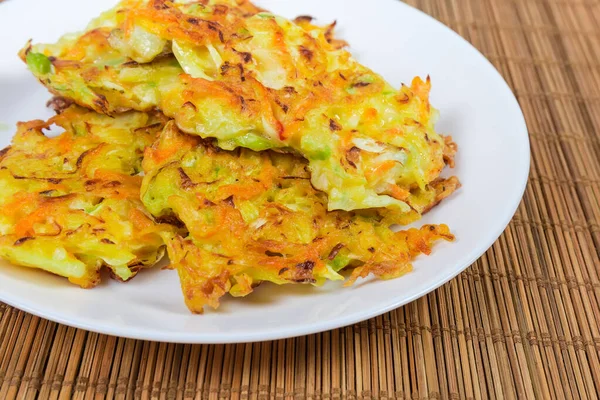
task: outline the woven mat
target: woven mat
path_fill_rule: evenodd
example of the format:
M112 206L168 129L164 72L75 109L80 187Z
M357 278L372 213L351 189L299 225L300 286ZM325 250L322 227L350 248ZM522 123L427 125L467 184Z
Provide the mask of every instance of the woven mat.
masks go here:
M600 386L600 0L411 0L407 1L451 27L476 46L494 63L513 89L523 109L530 132L533 158L530 182L517 215L505 233L483 257L453 281L425 297L385 315L357 325L312 336L266 343L229 345L181 345L135 341L89 333L52 323L0 304L0 399L25 398L191 398L311 398L315 399L394 398L430 399L469 398L541 398L546 399L599 398Z

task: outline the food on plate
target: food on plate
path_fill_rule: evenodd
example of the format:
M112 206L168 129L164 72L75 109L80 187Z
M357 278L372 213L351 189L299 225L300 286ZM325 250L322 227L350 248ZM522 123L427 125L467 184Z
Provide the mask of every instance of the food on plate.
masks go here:
M411 260L420 253L429 254L433 242L440 239L452 240L453 236L445 225L426 225L419 229L395 232L390 229L391 224L408 222L412 217L399 210L383 208L350 212L342 211L327 211L327 195L312 188L307 161L297 156L269 151L257 152L241 148L231 151L221 150L215 142L182 133L173 122L169 122L157 142L145 152L143 164L144 176L141 192L142 202L155 217L187 228L189 235L166 234L169 258L179 274L185 301L191 311L201 313L206 305L216 308L221 297L228 293L234 296L246 296L260 282L272 282L277 284L300 283L322 284L327 280L344 280L340 272L345 269L352 272L346 284L351 284L358 278L372 274L383 279L395 278L411 270ZM411 194L425 208L437 203L458 183L453 177L435 184L433 190Z
M71 282L85 288L93 287L100 282L100 271L105 265L113 277L124 282L130 279L141 269L155 265L164 254L164 242L160 235L171 230L171 226L156 224L139 199L141 162L144 148L153 143L165 120L159 113L128 112L110 117L72 105L46 122L38 120L18 124L17 131L10 146L0 151L0 256L14 264L41 269L67 278ZM65 131L54 137L46 130L53 126Z
M435 184L446 163L450 163L455 149L451 139L442 137L434 128L438 112L429 103L430 80L415 78L410 86L394 88L379 75L356 61L333 36L334 24L318 28L306 16L291 21L262 10L243 0L176 1L154 0L125 0L93 21L84 33L67 35L52 45L28 44L20 54L35 76L53 92L99 112L111 115L130 109L145 111L158 108L186 133L216 139L217 146L228 151L241 147L257 151L272 149L299 155L307 159L311 182L315 188L326 193L328 210L351 210L386 207L407 214L423 212L409 200L425 192L435 196Z
M430 79L414 78L410 86L392 87L381 76L356 61L345 48L347 44L333 36L335 23L318 27L309 16L288 20L261 9L247 0L124 0L92 21L83 33L67 34L54 44L28 44L19 54L34 75L56 96L49 104L58 114L46 122L38 120L19 124L11 145L0 152L0 256L15 264L49 271L87 289L98 284L104 267L115 279L128 282L140 269L154 266L168 252L172 268L177 269L186 305L193 313L202 313L206 306L217 309L223 295L246 296L260 283L321 285L329 280L345 281L345 286L370 275L383 279L395 278L411 270L411 263L419 254L429 254L435 241L455 239L446 224L395 231L392 226L412 223L460 187L457 177L441 178L445 166L453 167L457 145L434 130L438 112L429 104Z

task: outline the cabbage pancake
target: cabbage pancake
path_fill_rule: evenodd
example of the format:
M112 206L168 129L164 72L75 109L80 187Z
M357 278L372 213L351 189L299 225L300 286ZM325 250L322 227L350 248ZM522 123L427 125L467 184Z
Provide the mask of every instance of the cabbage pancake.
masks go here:
M392 207L406 213L413 211L407 201L413 190L434 191L431 184L440 174L453 150L452 144L433 130L437 114L429 103L430 81L415 78L410 87L394 88L379 75L356 61L332 35L333 26L316 27L307 16L291 21L261 10L244 0L176 1L153 0L149 1L126 0L92 22L85 33L65 36L54 45L29 45L20 53L33 73L53 92L72 99L80 104L108 114L127 109L147 110L157 107L176 121L179 128L188 133L217 139L218 146L227 150L243 147L258 151L272 149L299 154L308 160L312 185L328 194L328 209L350 210L377 207Z
M300 157L268 151L256 152L246 149L225 152L209 141L181 133L170 121L159 140L146 151L143 163L145 176L141 189L143 205L156 217L185 225L190 233L186 238L173 234L167 241L169 257L178 271L186 303L191 311L201 313L205 304L217 308L222 295L245 296L260 282L321 284L328 280L343 280L339 270L346 268L353 270L348 285L358 278L372 274L384 279L397 277L411 270L410 261L420 253L429 253L433 241L442 238L448 240L454 239L445 225L427 225L422 228L394 233L389 227L391 223L400 222L407 216L394 210L377 209L352 212L338 211L327 212L327 196L312 187L306 161ZM438 195L428 199L431 205L446 195L443 186L455 184L452 180L438 184Z
M67 278L73 283L86 288L95 286L100 280L100 269L104 266L108 267L113 277L125 281L134 276L140 268L153 266L164 254L164 243L159 233L169 228L155 224L139 200L141 160L144 148L153 142L163 125L163 120L157 116L136 112L129 112L112 118L73 106L46 122L38 120L19 124L11 145L0 152L0 256L15 264L42 269ZM46 136L43 131L54 124L64 129L64 133L52 138Z

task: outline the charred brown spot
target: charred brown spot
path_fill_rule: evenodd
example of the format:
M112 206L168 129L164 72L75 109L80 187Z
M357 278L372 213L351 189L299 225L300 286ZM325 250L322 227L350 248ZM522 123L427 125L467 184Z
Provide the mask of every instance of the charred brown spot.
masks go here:
M77 196L76 194L72 193L70 194L61 195L59 196L49 197L44 200L47 202L58 202L66 200L71 199ZM101 219L98 217L94 217L99 220Z
M46 190L38 193L40 194L38 195L45 196L49 196L56 192L55 190Z
M196 185L181 167L177 168L181 179L181 187L184 189L195 187Z
M59 96L55 96L50 100L46 103L46 106L54 111L58 114L62 113L64 110L71 106L74 102L71 100L64 97Z
M115 243L109 239L105 238L104 238L100 240L101 242L101 243L114 245Z
M66 236L70 236L86 228L89 228L91 225L89 223L85 223L76 228L77 229L67 231L65 234Z
M337 21L334 21L333 23L328 26L326 31L324 34L325 38L328 43L332 43L333 42L333 38L334 30L337 24Z
M220 29L218 32L219 39L221 43L224 43L225 39L224 41L224 36L222 31Z
M225 289L225 282L229 281L230 276L229 271L224 271L219 275L210 279L201 286L201 290L204 294L208 296L212 294L216 288L223 290Z
M113 188L121 185L121 182L117 181L111 181L106 183L102 186L105 188Z
M19 246L28 241L36 239L33 237L24 237L15 241L13 245L15 246Z
M282 89L288 94L295 94L297 93L294 87L290 86L286 86Z
M144 266L145 265L141 262L135 262L127 267L132 271L130 272L136 273L140 271Z
M404 93L400 96L400 94L397 98L397 101L402 104L405 104L409 102L410 100L410 98L408 94Z
M408 122L418 127L422 127L423 125L418 121L414 119L410 119Z
M185 226L184 224L177 216L173 215L166 215L156 218L156 222L160 224L167 224L172 225L178 228L182 228Z
M329 129L332 131L338 131L342 130L342 126L334 120L333 119L329 119Z
M295 279L294 282L297 283L316 283L316 279L312 278L302 278L300 279Z
M360 160L360 155L361 151L358 147L354 146L353 147L349 149L346 153L346 159L348 163L352 166L356 168L356 162L357 164Z
M372 83L366 82L364 82L360 81L353 84L352 85L353 88L359 88L368 86Z
M80 169L84 160L86 156L90 154L94 149L89 149L85 151L78 157L78 158L76 162L76 168L79 169Z
M278 106L282 109L284 113L287 113L289 109L289 107L287 105L276 99L275 101Z
M227 265L233 265L234 263L234 261L230 259L229 261L228 259Z
M315 262L311 260L308 260L297 264L296 267L297 268L304 271L312 271L315 265Z
M121 282L127 282L131 277L130 278L125 280L123 279L119 276L110 268L106 268L107 271L110 278L116 281Z
M233 195L225 199L224 202L228 205L235 208L235 205Z
M244 63L247 63L251 61L252 59L252 54L248 52L241 52L234 49L232 50L239 55L242 59Z
M103 113L108 114L109 112L109 104L105 96L100 94L96 94L96 98L92 101Z
M216 205L215 203L207 199L204 199L203 202L204 205L208 207L211 207Z
M247 107L246 106L245 98L244 100L243 96L239 96L239 100L241 105L241 112L246 111Z
M311 60L312 62L313 55L313 51L309 49L304 46L299 46L299 50L300 54L310 62Z
M339 73L338 73L341 79L343 79L345 82L347 79L341 72Z
M170 7L166 4L166 0L154 0L152 5L154 9L161 10L165 10L169 8Z
M252 60L252 56L251 54L247 52L243 52L242 55L244 62L247 63L251 61Z
M220 25L218 23L211 21L206 21L204 20L202 21L207 23L209 29L213 31L219 31L219 29Z
M9 147L6 147L1 150L0 151L0 160L10 151L11 147L12 146L7 146Z
M242 64L240 63L241 64L237 64L238 70L239 70L240 80L243 82L245 82L246 79L244 75L244 69Z
M294 20L295 23L300 23L305 22L309 23L313 21L314 18L312 16L304 15L299 15L301 16L297 16Z
M347 218L343 218L341 215L337 214L336 217L336 227L339 229L344 229L339 227L341 227L343 223L345 223L347 224ZM346 227L350 225L345 225L347 226Z
M369 249L368 247L368 251L372 253L375 253L376 249L374 247L370 247Z
M278 274L281 275L290 269L287 267L283 267L285 268L280 269Z
M195 111L197 111L197 108L192 102L188 101L186 102L181 106L183 107L187 107L191 108Z
M202 140L202 142L206 149L209 154L216 153L220 153L224 151L219 147L217 146L217 142L214 138L210 138L208 139ZM206 182L210 184L217 182L219 181L217 180L210 182Z
M220 67L221 75L225 75L229 70L231 68L231 64L227 61L225 61Z
M12 174L13 178L17 180L21 180L30 179L44 181L54 184L57 184L63 181L61 178L46 178L28 177L16 175ZM3 167L2 169L7 169Z
M26 46L24 54L25 52L25 56L26 55L30 53L32 48L31 39L27 42Z
M129 67L138 66L139 64L139 63L133 60L129 60L120 65L124 67Z
M345 247L346 246L342 243L339 243L332 249L328 256L329 261L330 260L334 260L341 249Z
M191 24L197 26L201 23L203 23L207 25L208 29L218 33L221 40L223 43L223 34L219 28L220 28L220 24L216 23L216 22L199 18L194 17L190 17L186 19L186 21Z
M44 232L39 233L35 232L40 236L44 236L49 237L57 236L61 234L63 229L61 225L60 225L56 222L53 221L51 224L52 225L54 229L52 230L47 230Z

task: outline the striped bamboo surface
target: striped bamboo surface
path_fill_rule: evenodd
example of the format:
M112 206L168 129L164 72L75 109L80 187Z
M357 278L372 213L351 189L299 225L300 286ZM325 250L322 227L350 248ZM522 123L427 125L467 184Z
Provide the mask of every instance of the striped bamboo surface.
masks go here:
M0 399L25 398L105 398L180 399L195 398L322 399L387 398L422 399L599 398L600 386L600 0L411 0L407 1L445 23L475 45L494 63L518 96L530 130L533 157L531 179L517 215L505 233L484 256L460 276L433 293L393 312L354 326L310 336L274 342L230 345L180 345L137 341L99 335L58 325L0 304Z

